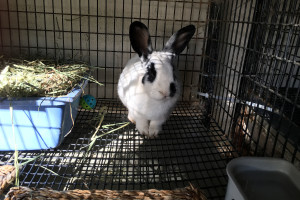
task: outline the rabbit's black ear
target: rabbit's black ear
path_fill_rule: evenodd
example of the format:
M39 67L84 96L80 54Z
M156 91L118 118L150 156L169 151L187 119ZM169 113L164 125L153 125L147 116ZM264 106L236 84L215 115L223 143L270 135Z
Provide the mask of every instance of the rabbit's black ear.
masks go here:
M129 34L130 36L130 40L132 47L137 54L138 52L139 57L143 56L144 59L147 59L148 55L152 53L152 47L150 35L147 27L142 23L138 21L134 21L130 26Z
M182 28L171 36L170 38L163 49L163 51L174 53L178 55L179 54L184 50L188 43L190 41L196 30L194 25L189 25L187 26Z

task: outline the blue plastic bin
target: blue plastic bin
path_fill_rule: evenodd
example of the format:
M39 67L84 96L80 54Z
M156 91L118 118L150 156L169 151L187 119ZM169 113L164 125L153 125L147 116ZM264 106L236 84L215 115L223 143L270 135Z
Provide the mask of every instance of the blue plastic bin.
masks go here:
M81 85L81 87L74 88L68 95L60 97L38 97L18 98L10 100L0 98L0 151L6 151L15 150L15 143L18 150L37 150L54 148L60 145L63 140L65 135L70 131L73 126L72 117L75 122L75 120L82 90L86 87L88 81L84 81ZM10 103L12 103L13 111L13 119L15 138L14 140L10 110Z

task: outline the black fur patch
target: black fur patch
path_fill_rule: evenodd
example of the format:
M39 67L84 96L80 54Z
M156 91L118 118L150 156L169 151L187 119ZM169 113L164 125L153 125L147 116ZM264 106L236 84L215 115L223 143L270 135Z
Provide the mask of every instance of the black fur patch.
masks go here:
M152 83L155 79L156 78L156 74L157 74L156 70L154 66L154 63L151 63L149 67L147 69L147 80Z
M170 83L170 97L173 97L175 95L176 91L176 87L175 83L171 82L173 83Z
M154 68L154 63L151 63L150 66L147 67L147 71L143 78L142 79L142 83L145 84L145 80L147 79L147 81L150 81L148 82L153 83L154 79L155 80L157 72L156 71L155 66Z

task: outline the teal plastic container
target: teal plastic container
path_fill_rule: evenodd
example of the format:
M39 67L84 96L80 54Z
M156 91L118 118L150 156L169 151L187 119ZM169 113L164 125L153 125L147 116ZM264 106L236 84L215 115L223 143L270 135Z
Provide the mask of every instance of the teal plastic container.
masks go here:
M81 87L74 88L68 95L60 97L36 97L20 98L9 100L0 98L0 151L8 151L15 150L15 143L18 150L38 150L54 148L61 144L65 136L71 129L77 115L80 98L82 91L87 85L88 81L84 81L81 85ZM10 103L12 103L13 111L13 124L11 118L10 108ZM14 128L15 139L14 137L12 123Z

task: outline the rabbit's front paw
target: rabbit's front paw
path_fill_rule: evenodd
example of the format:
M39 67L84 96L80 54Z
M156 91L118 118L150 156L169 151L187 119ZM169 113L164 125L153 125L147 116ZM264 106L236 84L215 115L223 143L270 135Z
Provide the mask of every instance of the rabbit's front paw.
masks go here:
M161 131L162 127L162 123L158 121L151 121L150 124L149 128L149 132L148 137L151 138L155 138L157 137L159 132Z
M149 124L148 120L137 120L136 123L136 127L140 134L147 136L148 136L149 132Z
M159 131L161 130L156 127L152 127L150 126L149 130L149 134L147 136L150 138L156 138L157 137L159 132L161 132Z

